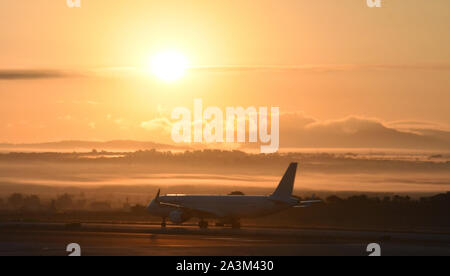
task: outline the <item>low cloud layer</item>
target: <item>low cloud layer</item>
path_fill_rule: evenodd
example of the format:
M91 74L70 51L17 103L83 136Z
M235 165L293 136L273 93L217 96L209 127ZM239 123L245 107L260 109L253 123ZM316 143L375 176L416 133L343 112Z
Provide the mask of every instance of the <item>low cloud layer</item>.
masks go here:
M283 114L280 118L280 143L282 147L305 148L384 148L407 149L436 150L450 150L450 133L448 130L437 128L438 124L429 123L428 125L419 124L419 122L409 121L408 123L417 127L414 128L397 128L375 118L367 118L355 116L350 116L342 119L325 121L321 121L307 117L300 113L293 113L289 114Z
M410 121L384 122L376 118L371 118L356 116L350 116L341 119L322 121L307 116L300 112L280 114L280 148L362 148L387 149L432 150L439 150L450 151L450 131L440 124L429 122ZM170 129L172 124L171 120L161 117L153 120L141 123L140 127L147 130L150 133L164 135L170 140ZM248 143L244 147L253 147L256 145Z
M66 73L62 71L54 70L0 70L0 80L15 80L38 79L59 78L63 78L71 76L75 76L76 75L71 75Z

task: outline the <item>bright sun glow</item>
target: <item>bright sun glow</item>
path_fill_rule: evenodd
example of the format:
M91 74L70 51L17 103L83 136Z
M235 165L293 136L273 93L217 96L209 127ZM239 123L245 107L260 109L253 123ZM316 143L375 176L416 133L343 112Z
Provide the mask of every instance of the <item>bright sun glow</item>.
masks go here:
M156 76L162 80L167 81L173 81L177 80L183 76L187 68L187 61L185 57L179 53L174 51L166 51L158 54L153 57L150 64L152 73Z

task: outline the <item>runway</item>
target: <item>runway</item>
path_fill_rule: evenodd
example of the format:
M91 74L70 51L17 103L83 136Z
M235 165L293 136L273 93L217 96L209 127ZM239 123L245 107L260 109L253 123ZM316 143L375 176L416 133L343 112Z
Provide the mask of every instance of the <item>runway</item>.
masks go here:
M368 243L380 243L382 255L450 255L450 235L446 234L401 233L385 232L365 232L326 230L255 228L236 230L221 228L213 228L206 230L201 230L191 226L162 229L155 225L131 225L97 224L70 225L54 223L0 223L0 255L4 256L13 255L62 256L70 254L66 251L67 244L76 243L81 246L81 254L85 256L107 255L120 256L260 256L344 256L348 255L359 256L366 256L370 254L366 251Z

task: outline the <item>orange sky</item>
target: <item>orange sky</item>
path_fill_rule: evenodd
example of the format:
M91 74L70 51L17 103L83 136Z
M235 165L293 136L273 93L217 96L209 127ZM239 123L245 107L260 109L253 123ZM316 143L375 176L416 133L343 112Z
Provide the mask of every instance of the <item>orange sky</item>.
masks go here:
M132 139L168 142L167 134L163 130L145 129L142 123L169 116L172 108L178 106L192 107L193 98L202 98L205 105L226 106L279 106L282 113L302 114L298 119L314 117L314 123L342 128L363 128L367 122L379 122L383 127L399 129L418 125L422 128L447 131L450 123L450 35L449 0L384 0L382 8L369 9L364 0L319 0L177 1L128 1L82 0L82 8L69 9L64 0L5 0L0 2L0 142L36 142L75 139L110 140L115 139ZM167 49L175 49L184 54L193 68L179 82L163 83L151 75L139 71L147 66L150 56ZM61 78L30 77L30 72L40 74L43 69L68 74ZM14 80L7 76L11 71L16 73ZM449 140L448 132L438 134ZM285 131L287 135L297 135L295 131ZM361 120L356 123L348 117Z

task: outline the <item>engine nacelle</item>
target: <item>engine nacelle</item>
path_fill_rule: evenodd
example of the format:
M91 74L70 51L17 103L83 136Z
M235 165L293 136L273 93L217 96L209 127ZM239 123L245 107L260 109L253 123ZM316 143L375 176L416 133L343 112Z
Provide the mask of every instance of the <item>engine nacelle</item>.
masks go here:
M168 217L170 221L176 224L180 224L190 219L190 215L185 212L181 210L175 210L170 212Z

